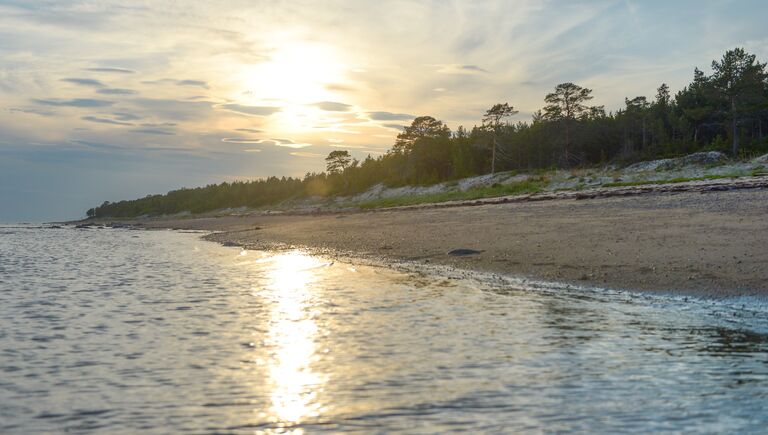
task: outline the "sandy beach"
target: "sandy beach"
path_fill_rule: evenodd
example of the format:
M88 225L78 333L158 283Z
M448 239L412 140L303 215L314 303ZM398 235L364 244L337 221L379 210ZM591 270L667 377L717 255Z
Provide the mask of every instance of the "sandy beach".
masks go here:
M718 297L755 295L768 297L768 219L768 189L748 190L664 193L584 199L560 199L531 202L502 203L444 208L424 208L318 215L279 215L151 220L133 222L148 228L168 228L218 231L207 239L254 249L279 249L299 247L318 253L379 261L404 260L416 264L445 265L463 269L552 281L621 289ZM456 257L448 252L461 247L482 252Z

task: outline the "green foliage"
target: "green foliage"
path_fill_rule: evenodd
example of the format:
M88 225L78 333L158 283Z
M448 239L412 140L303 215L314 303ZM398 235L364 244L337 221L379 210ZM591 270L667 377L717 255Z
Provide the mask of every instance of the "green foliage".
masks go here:
M201 213L225 208L248 207L256 207L274 204L289 198L304 194L304 186L302 180L293 178L284 178L271 177L264 180L245 182L224 183L191 189L182 189L169 192L164 195L150 195L140 199L112 203L106 202L94 209L91 217L129 217L161 215L168 215L183 212Z
M352 158L348 151L344 150L335 150L330 153L326 158L326 169L328 173L338 173L342 172L349 167L352 162Z
M326 159L326 172L308 174L302 179L272 177L257 181L225 183L192 189L183 189L130 201L108 202L87 211L88 217L128 217L171 214L182 212L200 213L225 208L270 206L289 199L316 196L350 195L362 192L377 184L389 186L426 185L497 171L520 171L543 173L559 168L585 167L591 165L626 164L643 160L671 157L707 150L729 151L734 158L747 158L768 153L768 75L766 65L741 48L726 51L722 59L712 63L713 73L709 76L697 68L689 85L673 95L666 84L660 85L652 102L643 95L625 99L625 108L606 115L603 106L591 107L586 104L592 97L592 90L570 83L561 83L544 98L545 106L534 114L532 121L513 123L505 120L516 113L507 103L496 104L485 113L481 126L469 130L460 126L454 133L441 121L429 116L418 117L399 134L390 152L376 158L369 156L361 162L353 159L348 151L332 151ZM401 204L431 200L462 199L510 194L504 185L483 190L446 194L442 196L380 200Z
M416 118L410 126L405 127L403 131L399 134L393 147L392 152L399 153L409 153L420 141L446 139L450 136L450 131L444 123L430 116L422 116Z

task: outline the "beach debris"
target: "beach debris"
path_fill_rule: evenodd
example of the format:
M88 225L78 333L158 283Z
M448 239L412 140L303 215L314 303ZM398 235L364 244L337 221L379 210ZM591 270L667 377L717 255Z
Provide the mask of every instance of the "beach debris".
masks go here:
M460 248L449 251L447 254L453 256L465 256L470 255L479 254L483 252L482 250L477 250L466 248Z

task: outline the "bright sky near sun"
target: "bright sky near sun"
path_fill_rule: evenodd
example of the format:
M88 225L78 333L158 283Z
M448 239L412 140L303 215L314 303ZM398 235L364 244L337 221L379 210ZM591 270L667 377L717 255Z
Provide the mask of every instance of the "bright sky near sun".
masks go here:
M515 120L527 121L555 85L567 80L594 89L595 103L612 110L623 106L624 97L653 96L658 85L666 81L675 93L690 80L695 65L708 72L710 62L728 49L741 45L764 61L768 59L768 34L764 22L768 6L762 1L548 1L532 0L464 1L232 1L0 0L0 221L59 219L81 217L85 210L106 200L129 199L180 187L277 175L297 176L324 169L324 156L334 149L346 149L359 158L387 151L401 127L419 115L433 115L453 128L477 124L484 110L498 102L508 102L520 111Z

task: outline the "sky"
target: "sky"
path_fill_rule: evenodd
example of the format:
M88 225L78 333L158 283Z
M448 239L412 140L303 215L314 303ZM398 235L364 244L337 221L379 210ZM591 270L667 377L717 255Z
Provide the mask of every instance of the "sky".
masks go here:
M131 199L179 188L271 176L299 176L324 169L324 157L333 150L347 149L358 159L387 152L401 128L416 116L432 115L452 127L478 125L484 111L497 102L507 102L520 112L513 120L528 121L557 83L572 82L593 89L594 103L615 111L624 104L624 97L651 96L662 82L676 92L690 81L695 66L709 73L709 65L729 48L742 47L768 61L768 4L764 0L712 1L599 0L591 1L493 0L218 1L0 0L0 222L36 222L84 217L86 210L107 200Z

